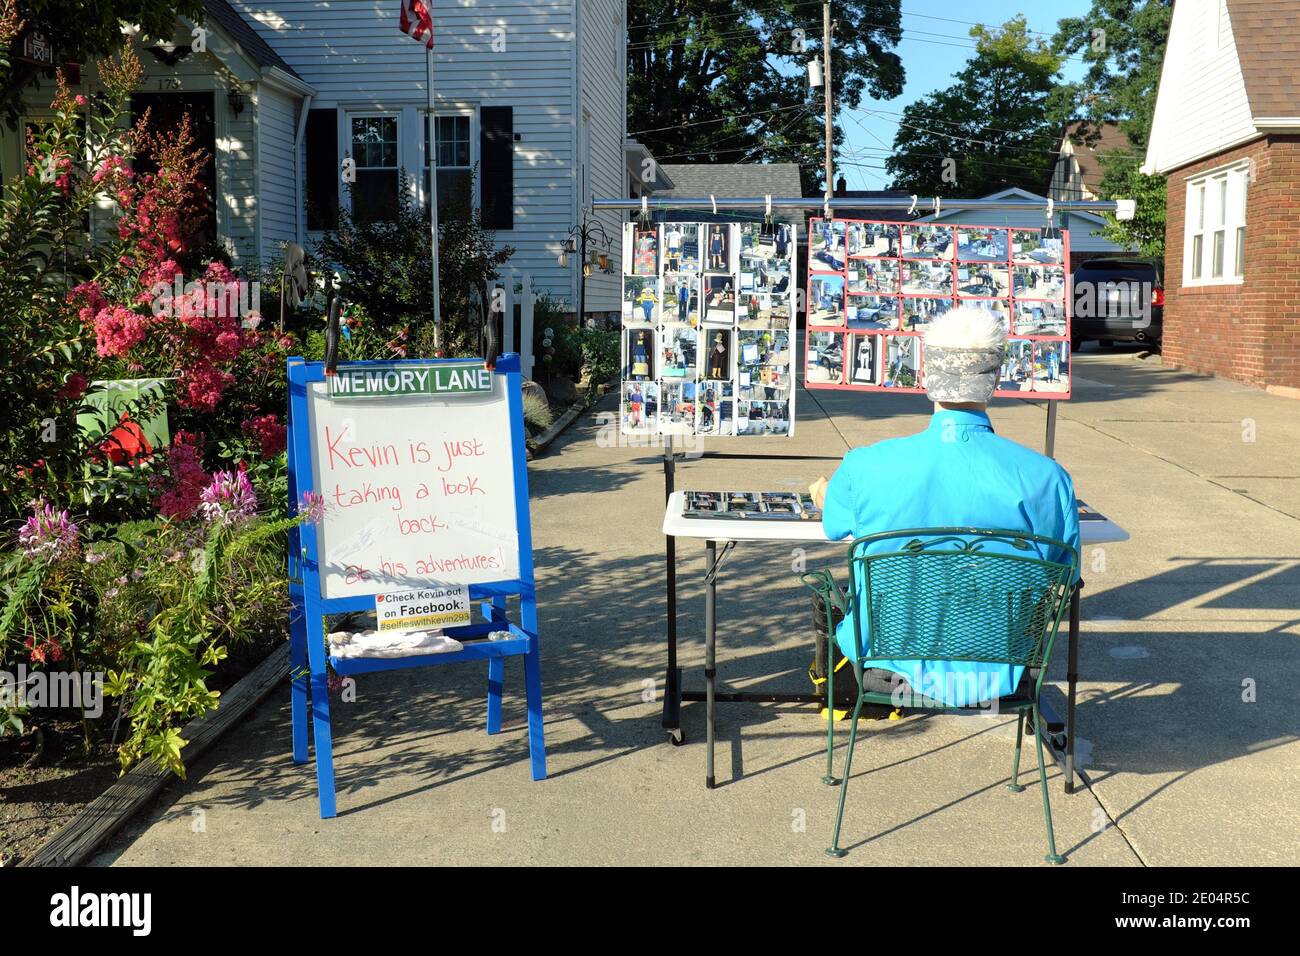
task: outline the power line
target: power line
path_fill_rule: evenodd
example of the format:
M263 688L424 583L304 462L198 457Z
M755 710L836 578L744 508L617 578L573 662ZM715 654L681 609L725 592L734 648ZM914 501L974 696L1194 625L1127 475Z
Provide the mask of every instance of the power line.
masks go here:
M789 106L776 108L745 114L736 114L708 120L702 120L685 123L680 123L658 128L651 128L627 132L626 136L637 136L645 133L679 129L714 123L727 122L739 119L764 115L798 109L806 109L808 104L794 104Z

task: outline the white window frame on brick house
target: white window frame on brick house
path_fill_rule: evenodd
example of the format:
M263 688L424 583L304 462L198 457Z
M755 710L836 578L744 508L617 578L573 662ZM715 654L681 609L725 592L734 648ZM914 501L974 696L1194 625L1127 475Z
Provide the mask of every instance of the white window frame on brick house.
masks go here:
M1187 178L1184 223L1183 287L1241 284L1244 280L1245 237L1248 197L1249 161L1241 161Z

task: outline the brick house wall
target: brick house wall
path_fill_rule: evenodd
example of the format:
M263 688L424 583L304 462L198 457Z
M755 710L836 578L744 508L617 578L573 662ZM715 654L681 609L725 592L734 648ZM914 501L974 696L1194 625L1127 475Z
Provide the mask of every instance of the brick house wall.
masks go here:
M1300 136L1268 136L1168 173L1163 357L1166 364L1262 387L1300 388ZM1245 158L1253 160L1253 178L1247 189L1244 283L1182 288L1187 179Z

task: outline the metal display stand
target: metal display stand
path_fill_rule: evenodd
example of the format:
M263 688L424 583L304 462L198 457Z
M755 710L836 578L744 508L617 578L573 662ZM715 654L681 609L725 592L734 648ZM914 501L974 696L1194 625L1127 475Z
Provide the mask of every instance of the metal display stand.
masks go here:
M680 721L681 702L705 700L707 723L712 737L715 703L736 701L832 704L816 694L741 692L715 693L712 680L716 671L712 641L706 648L706 692L684 691L677 653L676 537L666 534L666 608L667 668L662 723L671 744L680 746L685 740ZM834 209L861 209L860 198L836 198L724 197L656 199L650 197L593 199L592 210L638 211L645 217L652 211L676 210L763 209L770 215L773 210L821 210L826 218L833 218ZM908 212L949 210L1012 211L1044 212L1050 225L1054 213L1081 212L1114 212L1120 220L1133 219L1134 210L1132 200L1042 202L1023 199L924 199L914 195L907 198L882 197L870 201L873 208ZM1034 731L1043 735L1054 758L1062 753L1066 794L1074 792L1074 731L1081 580L1071 595L1069 629L1067 679L1069 687L1066 719L1062 722L1048 704L1041 707L1044 726ZM714 633L716 610L716 575L723 561L734 547L735 541L724 541L720 554L715 541L706 542L705 609L705 633ZM675 461L672 438L668 436L664 454L665 502L675 491ZM1045 455L1054 457L1057 411L1057 402L1047 401ZM707 785L712 788L714 779L712 739L708 750ZM791 310L791 339L797 331L797 315ZM1052 739L1056 734L1065 734L1063 743Z

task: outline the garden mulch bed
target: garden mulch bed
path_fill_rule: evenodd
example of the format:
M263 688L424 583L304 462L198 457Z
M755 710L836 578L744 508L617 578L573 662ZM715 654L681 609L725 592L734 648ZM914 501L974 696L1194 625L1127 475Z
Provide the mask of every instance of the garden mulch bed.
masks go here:
M92 729L92 747L88 753L84 748L81 721L75 717L43 717L40 722L41 737L29 731L21 737L0 738L0 866L14 866L35 853L49 839L119 778L119 765L115 749L107 743L115 710L113 701L106 701L105 714ZM284 643L285 635L273 635L231 648L227 659L208 682L210 688L224 692L256 667L277 646Z

